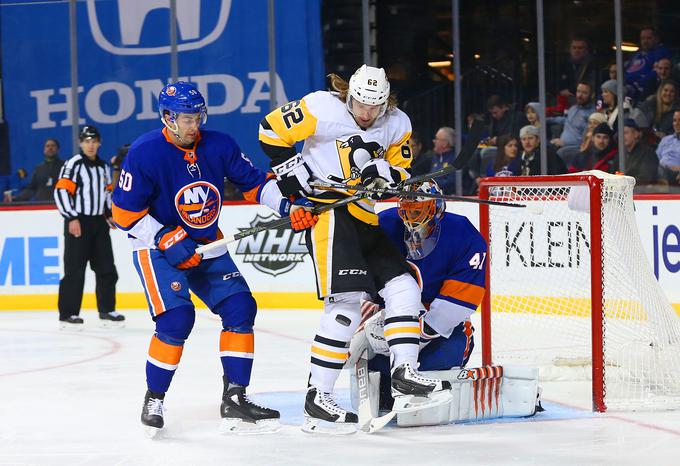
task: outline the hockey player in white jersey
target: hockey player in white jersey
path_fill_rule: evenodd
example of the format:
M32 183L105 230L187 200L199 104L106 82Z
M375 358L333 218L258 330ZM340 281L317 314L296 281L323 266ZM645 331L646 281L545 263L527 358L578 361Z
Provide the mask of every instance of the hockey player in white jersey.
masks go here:
M419 287L402 255L379 227L374 208L375 200L367 198L323 213L314 227L306 232L306 243L314 263L318 297L324 301L324 312L311 349L311 371L304 409L305 419L303 430L307 432L351 433L356 430L357 416L337 405L332 396L334 384L347 358L350 339L360 323L360 298L364 292L380 295L385 300L387 335L390 352L393 397L404 404L415 396L429 398L433 405L450 400L449 382L424 377L416 371L420 332L418 316L422 308ZM407 178L412 158L410 146L411 124L406 114L399 110L383 69L363 65L353 75L348 83L335 75L330 75L332 91L314 92L275 110L265 117L259 128L259 137L262 148L269 158L283 196L304 197L318 203L332 203L352 193L314 190L309 184L311 180L335 181L372 187L395 186ZM305 141L299 154L294 144Z

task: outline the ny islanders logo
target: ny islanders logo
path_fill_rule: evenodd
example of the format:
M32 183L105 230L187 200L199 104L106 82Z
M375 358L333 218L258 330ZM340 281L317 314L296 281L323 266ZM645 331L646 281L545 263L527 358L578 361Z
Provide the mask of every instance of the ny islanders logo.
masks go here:
M221 203L221 195L218 189L210 183L203 181L198 181L185 186L179 190L175 197L175 204L177 211L184 222L190 227L200 229L207 228L217 221Z
M360 178L361 167L367 163L371 159L384 156L384 148L377 142L373 141L365 142L360 135L354 135L344 141L336 140L336 147L340 160L343 172L344 182Z

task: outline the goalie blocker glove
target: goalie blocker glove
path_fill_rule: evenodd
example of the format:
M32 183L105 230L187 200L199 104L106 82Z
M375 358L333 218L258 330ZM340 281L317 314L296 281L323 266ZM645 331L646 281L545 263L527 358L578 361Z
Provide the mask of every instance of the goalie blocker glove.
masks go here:
M197 244L194 240L190 238L186 231L181 226L165 226L155 234L155 244L158 249L163 252L167 260L172 266L183 270L198 266L201 261L201 256L195 252Z
M409 177L408 172L404 169L399 167L395 167L389 164L386 160L378 158L371 160L364 165L361 170L361 182L364 187L371 189L393 189L398 188L400 183ZM372 198L378 200L384 199L392 197L392 194L384 193L376 193L369 196Z
M286 197L304 197L313 193L313 188L309 185L309 181L312 176L312 172L304 161L301 154L296 154L295 156L285 160L281 163L276 164L272 162L271 167L278 180L277 183L282 195Z

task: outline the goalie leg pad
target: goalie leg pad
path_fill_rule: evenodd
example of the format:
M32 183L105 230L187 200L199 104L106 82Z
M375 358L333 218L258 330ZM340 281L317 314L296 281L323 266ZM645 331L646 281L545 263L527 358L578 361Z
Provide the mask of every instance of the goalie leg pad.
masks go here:
M435 425L472 420L491 419L505 417L526 417L535 414L539 393L537 369L514 366L485 366L487 367L464 369L456 368L446 371L423 372L424 375L450 381L452 385L451 393L453 397L450 403L410 413L398 413L397 424L402 427Z

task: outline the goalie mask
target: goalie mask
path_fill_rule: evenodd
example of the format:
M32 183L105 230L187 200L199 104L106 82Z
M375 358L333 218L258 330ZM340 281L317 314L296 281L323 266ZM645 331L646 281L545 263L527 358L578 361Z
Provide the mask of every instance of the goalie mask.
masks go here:
M446 204L444 200L419 197L415 199L402 199L398 204L398 213L405 226L404 238L408 251L409 258L415 260L420 259L428 255L436 245L439 235L439 225L446 209ZM424 182L406 186L407 191L440 194L444 194L434 180Z
M167 84L160 92L158 101L160 118L164 125L172 132L179 137L178 131L177 118L180 114L200 114L200 124L203 125L207 122L207 108L204 98L194 85L183 81ZM170 115L170 124L166 120L165 115Z
M379 68L363 65L352 75L349 81L349 88L346 103L348 111L353 115L352 104L352 100L355 100L361 104L375 106L381 105L377 118L383 116L387 108L388 99L390 94L390 85L385 72L383 68Z

